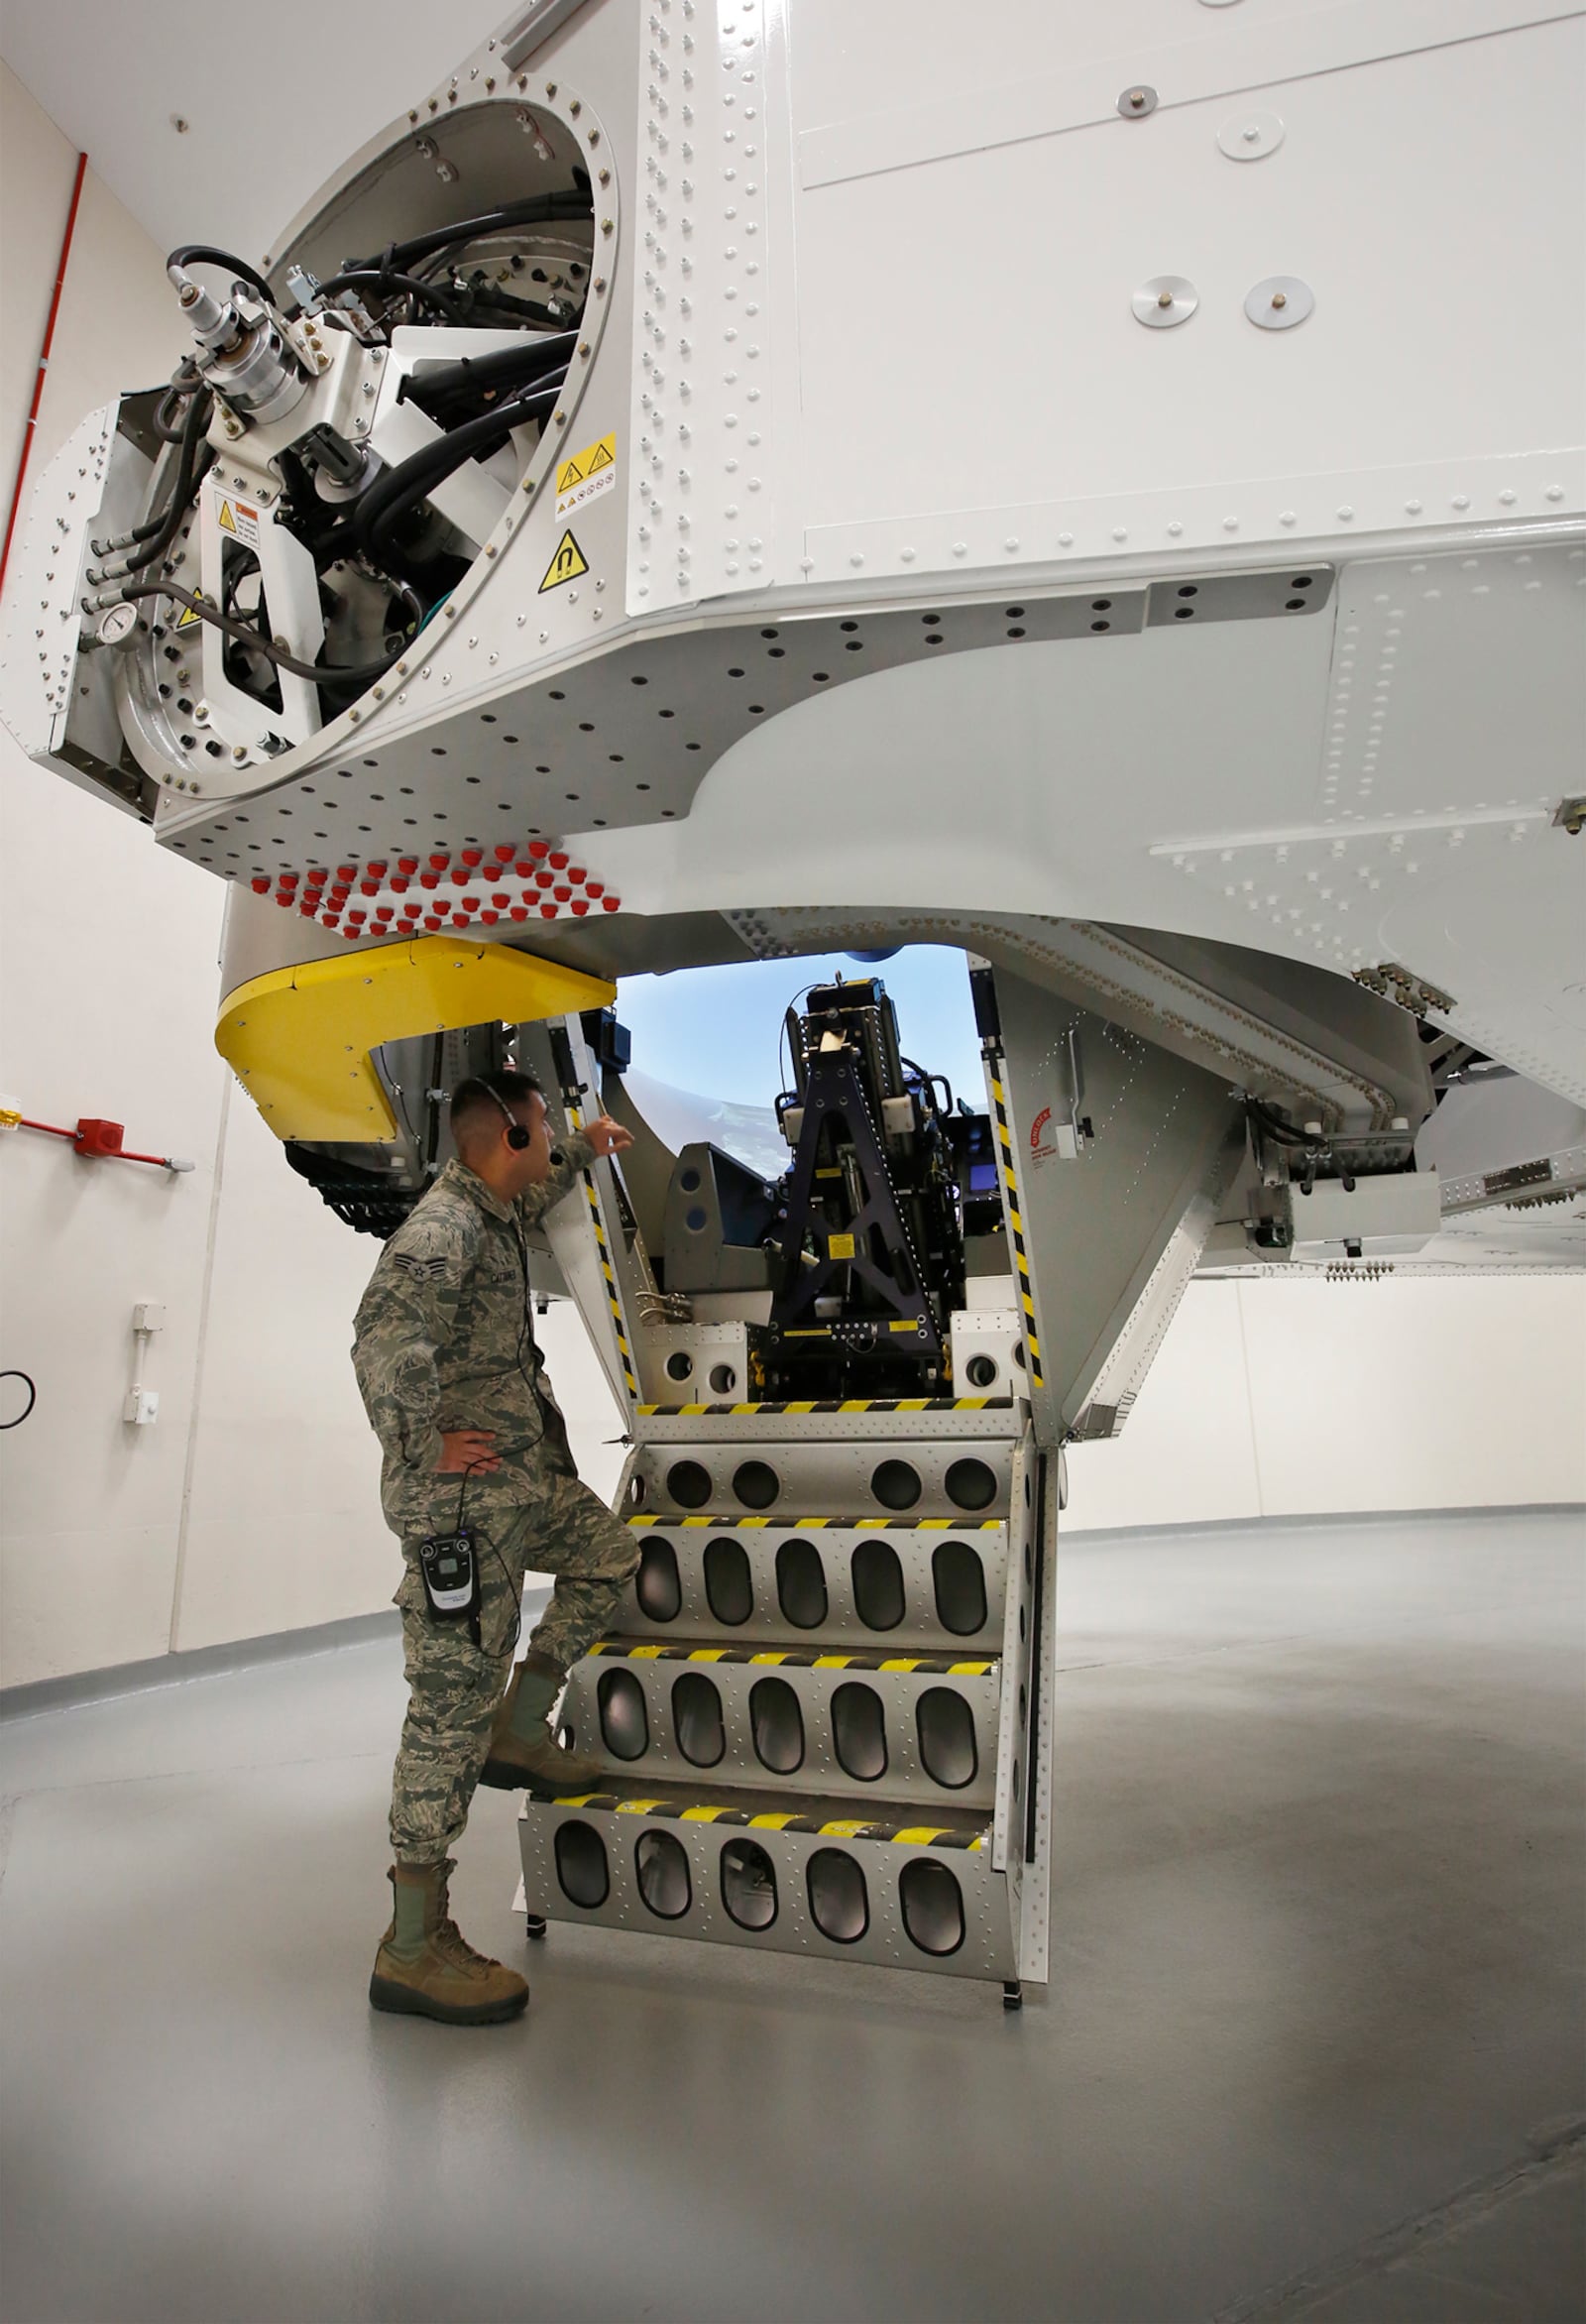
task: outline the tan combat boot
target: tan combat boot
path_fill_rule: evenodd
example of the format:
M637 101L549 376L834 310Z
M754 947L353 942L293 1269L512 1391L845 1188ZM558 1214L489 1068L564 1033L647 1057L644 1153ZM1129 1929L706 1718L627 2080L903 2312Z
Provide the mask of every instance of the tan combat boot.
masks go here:
M496 1717L480 1782L498 1789L528 1789L534 1796L548 1798L596 1789L605 1773L597 1757L559 1747L546 1722L566 1681L566 1671L550 1657L531 1649L514 1671Z
M487 2024L518 2016L528 2004L529 1987L519 1975L469 1947L448 1915L448 1879L453 1866L450 1860L434 1865L396 1863L390 1874L395 1893L394 1917L379 1950L368 1991L372 2006L383 2011L420 2015L451 2025Z

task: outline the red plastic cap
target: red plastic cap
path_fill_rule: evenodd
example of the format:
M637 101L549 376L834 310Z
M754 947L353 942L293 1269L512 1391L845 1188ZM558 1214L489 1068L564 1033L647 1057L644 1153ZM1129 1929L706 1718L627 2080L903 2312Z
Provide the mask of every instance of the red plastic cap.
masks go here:
M510 916L514 921L520 922L527 919L528 913L526 907L519 905L511 907Z
M493 855L498 862L504 863L511 860L515 853L514 843L499 843L493 850Z
M553 870L561 871L567 867L569 859L565 852L551 852L549 858L550 864Z
M582 883L586 877L586 872L583 868L575 867L568 867L568 879L575 884Z
M351 883L358 875L358 867L349 865L338 867L337 875L340 880Z
M505 892L491 894L490 901L498 910L507 908L510 900L510 895Z
M530 857L540 861L549 854L549 843L537 840L529 842L528 853Z
M558 915L558 907L553 903L542 903L539 908L542 918L554 920Z
M322 868L315 868L307 872L307 883L312 886L322 886L328 878L328 872Z
M589 879L587 883L587 894L593 898L599 898L604 892L604 882Z
M256 877L250 882L255 893L264 894L270 892L271 880L267 875L262 877Z
M620 898L615 895L608 894L602 898L603 909L609 912L620 908Z
M446 870L450 862L449 854L445 852L430 854L428 861L430 869L438 872Z
M495 925L501 916L496 910L487 909L481 912L479 916L482 924Z
M590 903L585 897L573 900L571 908L575 916L586 916L590 909Z
M416 872L419 868L418 860L411 858L398 859L398 871L405 875L410 875Z
M464 865L472 868L480 865L483 860L483 852L476 847L462 850L461 860Z
M433 871L429 871L419 874L420 884L423 888L433 890L439 885L439 873Z
M388 868L385 862L375 862L367 865L365 869L368 876L379 878L384 878Z

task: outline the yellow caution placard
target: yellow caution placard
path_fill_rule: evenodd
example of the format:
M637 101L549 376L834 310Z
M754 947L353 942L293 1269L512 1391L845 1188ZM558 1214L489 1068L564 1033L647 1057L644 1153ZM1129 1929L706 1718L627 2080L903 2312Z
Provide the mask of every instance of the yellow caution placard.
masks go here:
M617 437L614 431L563 460L557 467L555 513L560 518L581 508L617 482Z
M588 573L590 567L572 531L564 531L539 587L540 594L575 580Z

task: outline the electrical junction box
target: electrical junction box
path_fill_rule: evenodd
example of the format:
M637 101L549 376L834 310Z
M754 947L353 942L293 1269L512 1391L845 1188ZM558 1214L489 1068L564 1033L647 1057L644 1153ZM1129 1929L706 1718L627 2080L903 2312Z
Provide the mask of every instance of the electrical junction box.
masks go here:
M166 1322L166 1309L164 1303L140 1302L135 1305L133 1312L133 1331L139 1335L153 1334L164 1329Z
M124 1421L130 1425L143 1426L154 1425L158 1417L160 1396L158 1391L135 1386L128 1394L124 1407Z
M1390 1256L1414 1253L1437 1232L1441 1223L1440 1183L1435 1170L1360 1178L1350 1192L1337 1179L1317 1181L1308 1198L1291 1186L1290 1200L1295 1251L1303 1256L1307 1245L1359 1243L1367 1256Z

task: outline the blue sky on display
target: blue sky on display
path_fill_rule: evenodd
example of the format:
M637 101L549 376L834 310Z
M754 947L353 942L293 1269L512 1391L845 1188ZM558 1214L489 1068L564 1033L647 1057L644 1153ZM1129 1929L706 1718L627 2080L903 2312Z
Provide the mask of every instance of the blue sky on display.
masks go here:
M873 966L838 953L774 961L742 963L625 979L619 986L618 1014L632 1036L632 1066L654 1081L736 1104L769 1107L783 1084L777 1045L786 1008L810 985L878 975L895 1004L902 1051L928 1072L947 1074L955 1094L979 1110L985 1101L964 954L954 947L912 946Z

